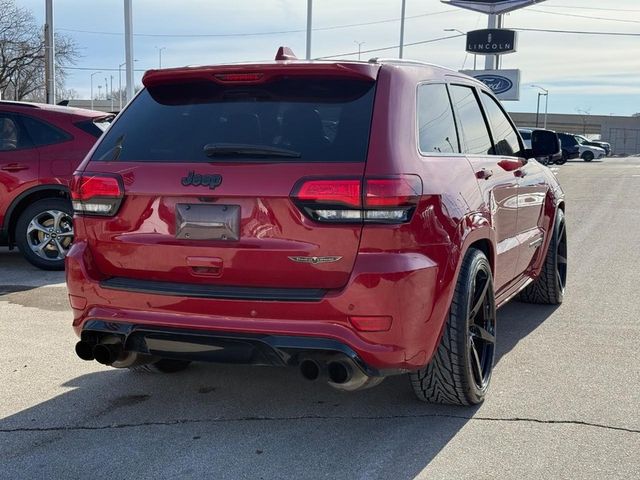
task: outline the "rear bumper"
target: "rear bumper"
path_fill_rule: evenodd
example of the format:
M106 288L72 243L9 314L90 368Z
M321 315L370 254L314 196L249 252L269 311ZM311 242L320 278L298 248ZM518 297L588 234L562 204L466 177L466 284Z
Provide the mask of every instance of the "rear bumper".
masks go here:
M365 372L406 371L423 367L430 359L437 346L448 306L453 281L442 274L443 270L430 258L447 258L446 246L436 246L432 256L415 253L360 253L349 282L342 290L326 292L317 299L279 300L258 299L254 300L181 295L179 291L168 292L128 289L120 282L115 289L95 272L90 252L83 241L75 242L67 257L66 271L69 294L73 296L74 328L79 336L95 327L97 321L114 329L148 330L170 332L196 332L214 339L234 337L255 339L258 351L264 351L264 344L277 352L281 351L278 341L274 345L271 339L296 339L299 344L331 342L332 348L358 360ZM349 321L349 316L391 316L393 320L389 331L369 332L357 331Z
M403 373L402 369L390 370L380 370L366 364L351 348L335 340L309 337L295 337L260 334L245 334L176 329L108 322L100 320L92 320L85 323L80 339L93 345L107 338L117 337L123 346L124 350L163 358L235 364L281 366L299 366L301 360L309 358L317 360L341 359L348 358L369 377L380 377Z

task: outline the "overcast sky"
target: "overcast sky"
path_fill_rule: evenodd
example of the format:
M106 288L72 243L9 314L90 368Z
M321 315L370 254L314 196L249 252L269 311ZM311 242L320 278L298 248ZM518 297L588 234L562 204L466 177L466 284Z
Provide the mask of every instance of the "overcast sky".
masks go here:
M163 47L162 67L272 59L279 45L288 45L302 58L305 52L306 0L134 0L134 56L136 60L136 79L138 83L144 70L158 67L158 47ZM640 36L603 36L532 32L520 32L518 53L502 56L503 68L518 68L522 70L522 92L520 102L506 102L507 108L513 111L536 111L537 90L530 84L538 84L550 90L549 108L550 112L569 113L584 109L592 114L629 115L640 111ZM112 75L115 89L118 81L118 65L124 62L123 0L55 0L55 28L75 39L82 55L66 84L88 99L91 73L99 69L104 73L93 76L102 83ZM321 57L357 51L356 41L363 42L362 51L398 46L401 0L315 0L312 57ZM640 34L640 2L636 0L548 0L538 5L505 15L505 27L626 33ZM465 31L486 27L487 15L446 6L438 0L407 0L405 44L453 35L443 30L450 27ZM439 64L455 69L473 68L473 56L466 56L464 36L433 43L405 47L405 57ZM31 9L40 23L44 17L44 0L18 0L18 4ZM373 56L398 57L397 48L373 53L363 53L363 59ZM340 58L357 60L357 54ZM478 66L483 65L483 57L478 57ZM366 25L353 26L353 24L383 22Z

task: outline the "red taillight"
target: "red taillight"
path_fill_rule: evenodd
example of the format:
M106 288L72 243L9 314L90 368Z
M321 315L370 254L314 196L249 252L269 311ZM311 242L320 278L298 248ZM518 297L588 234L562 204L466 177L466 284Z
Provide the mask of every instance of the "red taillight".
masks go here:
M309 180L304 182L300 187L295 197L304 202L312 202L322 204L335 204L337 203L358 208L361 206L361 181L354 179L337 179L331 180L328 179L324 180Z
M124 195L124 190L122 186L122 180L120 176L107 174L84 173L79 175L75 175L72 181L71 192L73 207L76 214L96 215L111 216L115 214L119 207Z
M422 183L420 177L413 175L404 175L395 177L356 179L303 179L297 184L292 193L293 200L304 213L314 220L322 222L332 222L403 223L410 219L422 193Z
M365 192L366 190L365 203L366 207L395 207L415 204L422 193L422 185L419 177L415 176L402 176L404 177L393 178L365 179Z

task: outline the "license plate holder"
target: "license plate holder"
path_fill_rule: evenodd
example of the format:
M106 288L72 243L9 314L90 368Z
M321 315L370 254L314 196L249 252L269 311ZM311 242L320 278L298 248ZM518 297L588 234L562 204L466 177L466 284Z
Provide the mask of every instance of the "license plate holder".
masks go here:
M240 219L240 205L216 205L194 204L176 204L176 238L181 239L198 240L239 241Z

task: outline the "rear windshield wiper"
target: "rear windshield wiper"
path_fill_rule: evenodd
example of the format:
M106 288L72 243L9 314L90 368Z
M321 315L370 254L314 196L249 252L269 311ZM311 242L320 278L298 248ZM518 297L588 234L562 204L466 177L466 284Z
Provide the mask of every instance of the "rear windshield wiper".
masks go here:
M98 158L98 161L114 161L118 160L123 149L123 143L126 135L121 135L116 141L115 145L111 148L104 154Z
M245 144L229 144L222 143L218 144L206 144L203 149L205 154L209 157L250 157L273 158L281 157L290 158L299 158L302 156L301 152L275 147Z

